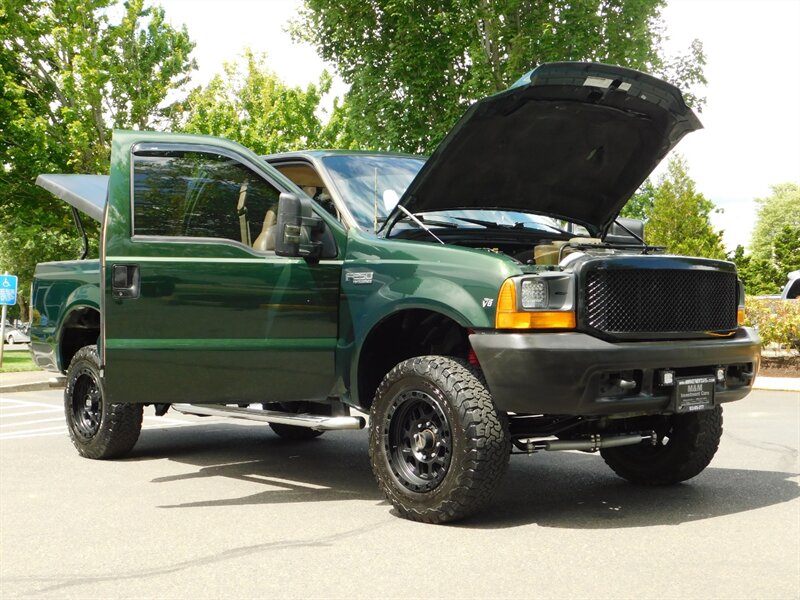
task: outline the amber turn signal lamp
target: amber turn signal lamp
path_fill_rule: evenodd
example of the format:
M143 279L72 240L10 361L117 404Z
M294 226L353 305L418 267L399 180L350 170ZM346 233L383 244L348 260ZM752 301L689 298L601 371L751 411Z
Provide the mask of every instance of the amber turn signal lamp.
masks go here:
M517 311L516 287L513 280L509 279L502 284L498 297L496 312L496 319L495 328L500 329L574 329L576 325L575 313L571 311Z
M738 326L743 326L745 323L745 308L743 307L738 307L737 312L737 322Z

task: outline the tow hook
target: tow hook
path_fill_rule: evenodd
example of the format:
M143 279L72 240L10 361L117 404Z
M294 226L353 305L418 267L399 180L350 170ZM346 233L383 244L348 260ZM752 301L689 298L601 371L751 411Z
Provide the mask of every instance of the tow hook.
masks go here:
M655 430L647 433L604 437L598 434L592 434L588 438L575 440L513 440L514 445L523 453L530 454L541 451L555 451L578 450L588 452L596 452L601 449L633 445L648 442L654 446L659 442Z

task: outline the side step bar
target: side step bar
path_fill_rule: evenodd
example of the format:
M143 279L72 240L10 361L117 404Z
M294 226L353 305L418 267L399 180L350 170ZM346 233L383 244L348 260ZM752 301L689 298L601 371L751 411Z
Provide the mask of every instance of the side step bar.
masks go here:
M235 407L223 405L208 405L172 404L172 409L184 414L204 416L216 416L236 418L309 428L320 431L360 429L364 428L366 423L364 417L344 416L325 416L321 415L288 413L275 411Z

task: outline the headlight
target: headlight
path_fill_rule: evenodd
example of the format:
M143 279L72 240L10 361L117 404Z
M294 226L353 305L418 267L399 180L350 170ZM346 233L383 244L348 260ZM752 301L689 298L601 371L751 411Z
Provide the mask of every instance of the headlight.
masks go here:
M521 282L521 295L522 307L525 309L535 309L546 308L548 304L548 286L547 281L541 278L534 279L526 279Z
M572 275L559 272L508 278L501 287L497 300L495 326L499 329L574 329L576 325L576 317L574 309L574 281Z

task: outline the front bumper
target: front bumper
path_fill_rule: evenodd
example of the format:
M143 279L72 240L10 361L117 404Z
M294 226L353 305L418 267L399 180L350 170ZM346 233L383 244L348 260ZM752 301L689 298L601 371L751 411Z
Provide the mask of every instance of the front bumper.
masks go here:
M725 381L717 381L714 396L716 404L742 399L750 392L760 361L760 345L758 335L750 328L741 328L730 338L695 340L611 343L583 333L516 333L476 332L469 337L497 407L501 411L532 414L599 415L670 412L674 387L658 385L659 370L672 370L677 377L715 373L718 367L725 367ZM621 379L635 382L635 386L627 390L613 384Z

